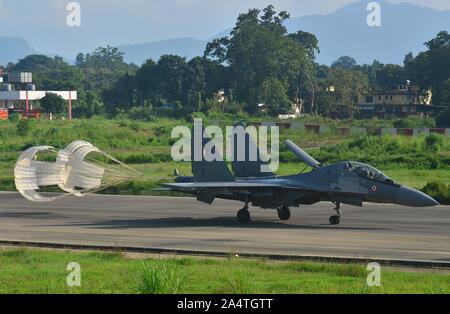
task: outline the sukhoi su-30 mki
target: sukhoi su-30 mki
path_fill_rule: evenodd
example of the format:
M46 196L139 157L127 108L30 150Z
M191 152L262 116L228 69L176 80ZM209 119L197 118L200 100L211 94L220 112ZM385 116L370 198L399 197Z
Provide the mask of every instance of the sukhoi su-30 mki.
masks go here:
M174 183L163 184L166 190L181 192L196 196L197 200L211 205L215 199L224 199L242 201L246 205L238 211L237 218L240 223L246 223L250 221L249 205L262 208L276 209L280 220L285 221L291 217L291 208L306 205L310 205L323 201L329 201L335 205L336 214L329 217L329 223L333 225L339 224L342 218L341 203L356 206L363 206L363 202L388 203L417 207L426 207L440 205L436 200L417 190L397 183L377 169L366 164L350 161L346 161L324 166L288 139L285 144L298 158L313 169L309 172L277 177L274 173L260 172L262 162L260 158L256 161L232 161L233 174L224 161L192 161L192 177L182 177L176 172L177 177ZM248 134L247 142L252 140Z

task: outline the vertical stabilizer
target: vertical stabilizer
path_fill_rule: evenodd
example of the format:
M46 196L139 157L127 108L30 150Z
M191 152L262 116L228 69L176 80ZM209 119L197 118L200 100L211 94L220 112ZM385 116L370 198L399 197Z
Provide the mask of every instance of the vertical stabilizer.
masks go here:
M254 140L247 131L243 122L239 122L234 125L233 140L232 139L233 147L232 153L233 155L232 169L235 176L244 178L247 177L265 177L275 175L271 172L262 172L261 169L263 165L268 165L269 163L261 160L261 152ZM257 152L255 156L252 156L251 151Z
M235 179L225 162L223 156L217 160L209 161L205 160L204 151L204 147L210 140L210 138L204 138L203 136L204 129L202 125L194 125L194 129L191 146L192 170L195 182L213 182L234 181Z

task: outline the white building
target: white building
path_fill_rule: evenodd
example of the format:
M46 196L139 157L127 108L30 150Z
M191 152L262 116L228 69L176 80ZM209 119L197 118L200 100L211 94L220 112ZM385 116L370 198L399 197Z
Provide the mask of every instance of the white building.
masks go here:
M64 99L68 101L69 107L68 118L72 119L72 101L77 100L77 91L36 91L35 87L32 83L32 73L9 73L7 80L0 76L0 117L5 118L5 112L12 111L20 112L24 116L37 116L37 110L33 106L33 102L41 99L46 96L47 93L52 93L60 96Z

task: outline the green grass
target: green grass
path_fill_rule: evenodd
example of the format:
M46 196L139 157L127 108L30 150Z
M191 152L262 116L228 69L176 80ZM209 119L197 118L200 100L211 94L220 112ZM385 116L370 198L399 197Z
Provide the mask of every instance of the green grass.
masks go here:
M223 259L201 259L187 258L149 259L143 260L129 259L118 253L106 253L40 250L23 248L17 249L0 249L0 293L61 293L65 294L94 293L196 293L204 294L213 293L381 293L450 293L450 274L446 272L418 270L409 271L402 269L382 268L381 287L368 287L366 283L368 272L364 265L347 265L301 262L274 262L233 258ZM66 284L66 276L70 273L65 269L70 262L78 262L81 267L81 287L69 288Z
M389 169L384 171L388 176L392 178L397 182L419 189L421 189L429 182L436 181L448 185L450 184L450 169L432 170L398 169Z

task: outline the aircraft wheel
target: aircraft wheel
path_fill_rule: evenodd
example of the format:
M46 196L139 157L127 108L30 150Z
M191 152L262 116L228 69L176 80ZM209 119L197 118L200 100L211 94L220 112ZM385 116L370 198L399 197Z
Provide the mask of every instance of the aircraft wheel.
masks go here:
M289 207L285 206L283 206L278 209L278 216L281 221L286 221L290 219L291 215L291 211L290 211Z
M340 216L334 215L336 216L331 216L329 219L329 223L332 225L336 225L340 224Z
M250 214L247 208L240 209L237 215L237 218L238 222L242 224L246 224L250 222Z

